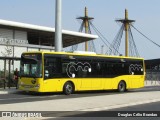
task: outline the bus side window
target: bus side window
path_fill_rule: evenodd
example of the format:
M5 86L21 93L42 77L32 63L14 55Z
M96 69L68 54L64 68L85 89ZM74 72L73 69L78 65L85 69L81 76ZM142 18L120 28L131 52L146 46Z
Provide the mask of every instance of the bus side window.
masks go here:
M62 67L61 58L59 57L49 57L47 58L46 58L44 62L45 62L45 68L44 73L45 71L44 75L45 73L45 78L48 79L56 78L61 77L62 77L62 69L61 65Z

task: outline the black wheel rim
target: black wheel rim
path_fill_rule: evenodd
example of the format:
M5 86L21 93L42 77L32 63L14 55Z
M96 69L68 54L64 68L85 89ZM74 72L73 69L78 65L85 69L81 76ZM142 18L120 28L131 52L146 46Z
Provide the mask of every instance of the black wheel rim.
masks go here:
M66 87L66 92L69 94L71 94L73 89L72 86L73 85L67 84Z
M125 89L125 84L124 83L120 83L119 85L119 89L120 91L124 91Z

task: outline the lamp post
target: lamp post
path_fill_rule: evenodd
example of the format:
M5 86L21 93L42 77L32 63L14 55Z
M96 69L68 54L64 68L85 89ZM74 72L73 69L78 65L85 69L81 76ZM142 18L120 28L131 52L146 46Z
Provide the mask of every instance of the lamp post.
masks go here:
M57 52L61 52L62 50L62 19L61 21L62 17L62 0L56 0L56 9L55 13L56 11L55 22L55 45L54 43L55 47L55 51Z

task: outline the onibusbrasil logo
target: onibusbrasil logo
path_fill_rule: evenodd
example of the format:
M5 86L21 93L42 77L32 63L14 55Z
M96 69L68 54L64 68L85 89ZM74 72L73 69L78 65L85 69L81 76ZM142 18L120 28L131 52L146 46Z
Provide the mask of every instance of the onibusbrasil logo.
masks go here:
M8 112L1 112L1 117L5 119L6 118L16 118L14 119L19 118L42 118L42 113L40 112L21 112L15 111L17 112L12 112L6 111Z
M82 70L84 72L91 72L92 71L91 66L88 62L83 63L81 62L76 63L74 62L70 62L67 66L66 70L68 77L73 78L77 77L76 76L76 73L74 73L80 70Z

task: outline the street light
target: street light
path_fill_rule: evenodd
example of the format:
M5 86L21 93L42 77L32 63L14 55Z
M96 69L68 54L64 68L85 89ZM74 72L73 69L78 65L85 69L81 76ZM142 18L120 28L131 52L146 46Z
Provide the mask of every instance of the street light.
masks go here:
M54 43L55 47L55 51L57 52L61 52L62 50L62 1L60 0L56 0L56 5L55 3L56 7L55 13L56 11L55 15L56 13L55 18L55 45Z

